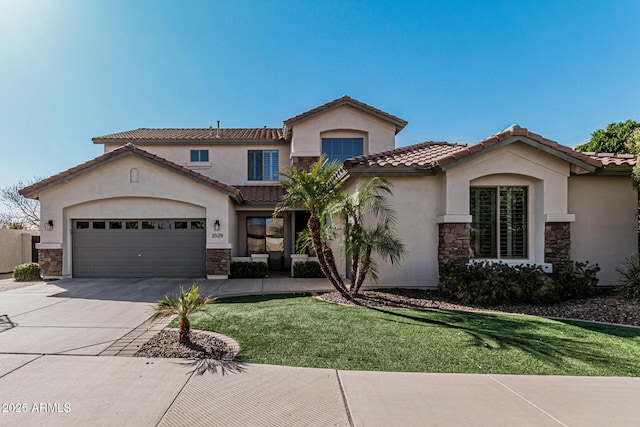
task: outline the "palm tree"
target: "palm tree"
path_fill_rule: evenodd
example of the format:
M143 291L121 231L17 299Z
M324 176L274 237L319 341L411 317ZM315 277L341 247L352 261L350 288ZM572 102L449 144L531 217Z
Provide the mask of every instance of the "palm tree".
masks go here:
M286 190L281 202L277 205L273 215L276 216L287 210L300 209L306 209L310 214L307 225L310 233L312 244L322 271L336 289L345 297L351 299L350 295L337 269L333 252L329 244L330 239L327 226L328 208L343 200L346 196L341 189L347 179L347 175L338 162L330 162L323 156L307 171L287 166L284 172L279 173L286 179L281 184Z
M190 323L188 316L199 311L203 310L206 305L213 302L214 298L201 296L198 285L194 283L189 291L185 293L183 286L180 284L180 294L177 298L170 295L166 295L164 300L157 301L152 318L162 317L172 315L177 315L179 322L179 342L186 345L190 344Z
M406 254L405 246L396 234L395 228L397 219L395 211L388 203L387 196L392 194L390 182L384 178L374 177L366 180L359 185L356 192L351 196L340 200L330 208L331 213L343 215L342 227L343 241L342 249L345 257L351 258L352 270L350 294L356 297L367 275L377 280L377 270L375 261L372 257L372 253L376 253L383 259L388 259L392 265L398 264Z

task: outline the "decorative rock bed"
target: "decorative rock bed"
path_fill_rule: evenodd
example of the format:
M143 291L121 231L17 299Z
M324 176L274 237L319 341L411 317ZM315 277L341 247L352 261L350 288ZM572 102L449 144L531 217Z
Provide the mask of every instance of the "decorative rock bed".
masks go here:
M190 335L191 341L190 345L180 344L178 329L170 328L165 328L153 337L136 352L133 356L142 357L175 358L196 359L212 359L226 361L233 360L238 353L240 349L237 343L230 338L214 332L197 330L192 330Z
M360 292L356 300L356 304L344 298L337 292L324 293L317 297L323 300L346 305L359 305L368 307L417 309L426 310L430 309L479 312L523 314L546 317L585 320L635 326L640 326L640 304L633 301L612 295L604 295L584 299L568 301L545 306L538 306L530 304L522 304L507 306L484 307L464 305L443 297L436 291L413 289L380 289Z

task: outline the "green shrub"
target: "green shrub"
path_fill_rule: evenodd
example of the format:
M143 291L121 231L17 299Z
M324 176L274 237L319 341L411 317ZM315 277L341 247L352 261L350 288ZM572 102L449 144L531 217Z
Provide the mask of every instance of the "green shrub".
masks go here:
M597 286L598 280L596 276L600 268L597 264L591 264L588 262L572 262L567 262L555 265L551 276L556 286L559 300L579 299L594 296L597 292Z
M325 276L322 272L319 263L315 261L307 261L303 262L298 262L294 263L294 277L299 278L324 278Z
M640 255L636 254L626 259L621 268L618 268L617 271L620 275L619 284L619 289L624 297L632 299L637 301L640 300Z
M526 265L517 265L513 266L502 263L481 262L459 265L445 264L440 266L440 289L444 295L455 299L465 304L473 304L485 306L501 305L505 304L530 303L541 305L550 304L564 300L595 295L597 281L596 274L599 270L599 266L586 263L569 262L556 267L554 273L549 274L544 272L540 266Z
M14 268L13 275L13 279L19 282L36 280L40 279L40 268L38 263L31 262L19 265Z
M267 270L268 272L267 264L262 262L231 262L231 271L230 278L263 278L267 276Z

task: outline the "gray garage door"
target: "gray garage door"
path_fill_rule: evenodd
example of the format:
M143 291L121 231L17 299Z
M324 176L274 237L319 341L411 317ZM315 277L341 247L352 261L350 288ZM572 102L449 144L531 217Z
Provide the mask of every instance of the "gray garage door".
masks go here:
M156 220L111 220L98 219L94 220L76 220L72 221L73 231L73 277L196 277L201 278L206 276L206 240L204 219Z

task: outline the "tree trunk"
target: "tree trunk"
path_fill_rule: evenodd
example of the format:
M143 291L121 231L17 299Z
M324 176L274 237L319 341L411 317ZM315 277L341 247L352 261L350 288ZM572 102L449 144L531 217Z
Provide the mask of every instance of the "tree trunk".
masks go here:
M351 258L351 264L352 262L351 271L351 289L353 290L356 284L356 274L358 270L359 266L358 254L357 254L355 250Z
M367 250L365 255L364 255L362 260L360 260L359 265L358 273L356 279L355 287L351 291L351 295L355 297L358 293L366 277L367 271L370 265L372 248L371 246L367 246Z
M352 299L340 277L337 273L337 270L331 249L322 243L321 234L321 226L319 217L312 213L310 216L307 224L310 232L313 245L321 269L324 275L328 278L330 282L340 293L344 297L348 299Z
M179 343L187 345L191 343L190 338L190 322L186 316L180 321L179 326Z

